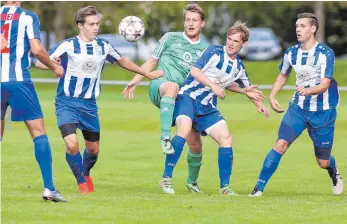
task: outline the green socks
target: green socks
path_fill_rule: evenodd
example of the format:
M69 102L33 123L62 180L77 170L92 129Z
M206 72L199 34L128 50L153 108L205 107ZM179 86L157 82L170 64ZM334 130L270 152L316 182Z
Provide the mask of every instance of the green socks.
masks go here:
M164 139L164 137L170 137L171 135L171 130L173 115L175 104L175 98L164 96L162 98L160 102L160 111L161 131L161 139Z
M202 162L202 152L197 154L194 153L189 150L187 155L188 169L188 174L187 183L190 184L197 181L200 169Z

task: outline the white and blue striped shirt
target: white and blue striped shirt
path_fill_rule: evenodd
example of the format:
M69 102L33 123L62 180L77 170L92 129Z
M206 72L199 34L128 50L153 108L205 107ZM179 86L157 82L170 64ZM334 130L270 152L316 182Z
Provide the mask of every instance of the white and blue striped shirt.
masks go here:
M333 77L335 58L333 50L324 44L317 42L314 47L308 50L301 49L301 43L287 49L285 52L282 62L279 67L281 73L285 75L289 75L293 67L296 74L296 86L313 87L319 85L322 78L328 78L332 80L327 91L318 95L300 96L298 92L295 91L291 102L297 105L304 110L309 111L320 111L335 108L339 103L339 95L337 83Z
M231 59L226 52L225 46L213 45L215 46L209 46L203 53L196 63L194 67L200 68L203 73L206 76L213 82L224 88L228 86L233 82L239 83L240 87L245 87L250 86L250 82L247 75L244 65L239 57L234 58L236 59ZM193 76L189 74L182 85L180 89L179 94L184 94L189 96L197 102L199 106L198 114L205 114L210 112L216 110L217 99L216 95L212 92L211 88L206 86L195 80Z
M31 81L29 70L31 58L30 57L30 39L40 39L40 23L36 14L28 10L19 7L11 6L4 6L0 8L1 22L1 33L8 42L8 46L1 51L0 62L1 60L1 82L24 81Z
M105 59L112 63L121 59L121 55L114 49L112 45L105 40L96 37L91 43L83 42L78 36L63 41L59 45L49 51L51 59L59 57L65 70L64 77L60 78L57 90L57 96L64 95L69 97L87 99L93 99L100 95L100 77L104 67Z

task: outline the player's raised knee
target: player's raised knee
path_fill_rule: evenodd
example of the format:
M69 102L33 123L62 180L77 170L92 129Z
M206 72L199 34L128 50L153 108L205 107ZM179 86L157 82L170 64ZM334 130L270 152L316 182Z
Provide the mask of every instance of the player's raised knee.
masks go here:
M166 95L172 96L174 97L178 94L179 88L178 84L173 82L166 82L165 84L161 86L163 90L165 96Z
M324 169L327 169L329 167L330 161L331 160L325 160L317 159L317 162L320 167Z

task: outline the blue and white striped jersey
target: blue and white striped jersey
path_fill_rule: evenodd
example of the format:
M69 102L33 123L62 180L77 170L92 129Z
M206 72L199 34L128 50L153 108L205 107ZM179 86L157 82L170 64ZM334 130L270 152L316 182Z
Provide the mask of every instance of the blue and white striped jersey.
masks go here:
M333 78L335 58L333 50L324 44L317 42L315 46L308 50L301 50L301 43L287 49L285 52L282 62L279 67L281 73L285 75L289 75L293 67L296 74L296 85L298 86L313 87L319 85L322 77L331 79L331 84L327 91L319 95L305 96L300 96L298 92L295 91L291 102L297 105L304 110L309 111L320 111L335 108L339 103L339 95L337 81Z
M100 95L100 77L104 67L105 59L112 63L121 59L121 55L113 48L113 46L104 39L96 38L91 42L88 43L83 41L77 36L76 37L64 40L55 47L49 51L51 59L59 57L65 70L64 77L60 78L57 90L57 96L63 95L75 98L92 99Z
M215 45L208 47L203 53L196 63L194 67L200 68L203 73L206 76L213 82L224 88L228 86L233 82L238 83L241 87L245 87L250 86L250 82L247 75L244 65L238 56L234 59L231 59L226 52L225 46ZM182 85L180 89L179 94L183 94L188 95L198 103L199 114L205 114L210 112L216 110L217 99L216 95L212 92L211 88L206 86L195 80L193 76L189 74Z
M19 7L11 6L4 6L0 8L1 22L1 33L8 42L8 46L1 51L0 62L1 60L1 82L18 81L31 81L29 70L31 58L30 57L30 39L40 39L40 23L36 14L28 10Z

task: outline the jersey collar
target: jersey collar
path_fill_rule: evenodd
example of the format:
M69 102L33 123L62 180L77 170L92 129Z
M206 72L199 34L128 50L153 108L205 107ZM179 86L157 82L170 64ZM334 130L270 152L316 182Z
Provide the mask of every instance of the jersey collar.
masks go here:
M196 44L200 43L200 34L199 36L199 40L195 41L195 42L190 39L190 38L186 36L184 32L183 31L183 36L188 42L192 44Z

